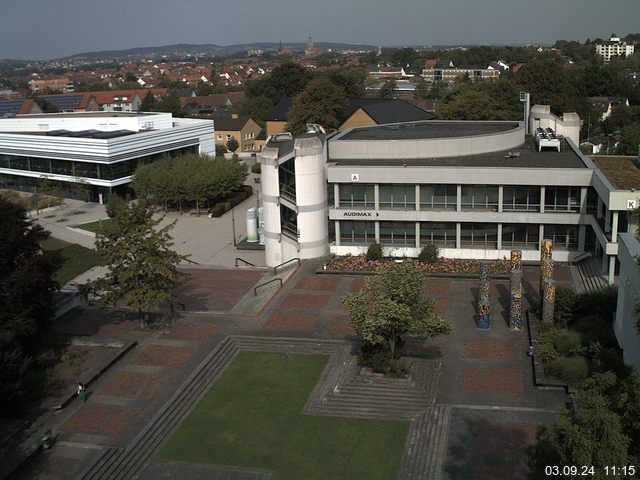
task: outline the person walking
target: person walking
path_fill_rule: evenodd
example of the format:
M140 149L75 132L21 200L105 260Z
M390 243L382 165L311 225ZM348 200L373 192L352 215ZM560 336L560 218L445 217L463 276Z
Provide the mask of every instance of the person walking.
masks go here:
M78 383L77 394L83 404L84 403L86 402L86 389L83 383Z

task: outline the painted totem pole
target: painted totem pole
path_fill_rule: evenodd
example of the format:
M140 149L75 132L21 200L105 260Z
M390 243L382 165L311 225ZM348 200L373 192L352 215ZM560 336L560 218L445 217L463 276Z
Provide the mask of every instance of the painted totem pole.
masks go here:
M489 265L484 262L481 266L479 297L476 326L481 329L488 329L490 326L490 307L489 296L490 282Z

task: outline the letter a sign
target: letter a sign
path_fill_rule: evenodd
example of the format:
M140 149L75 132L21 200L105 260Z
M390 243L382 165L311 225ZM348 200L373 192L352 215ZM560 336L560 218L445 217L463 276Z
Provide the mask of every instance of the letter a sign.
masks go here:
M359 180L359 174L355 173L352 173L351 176L351 181L354 182L358 182Z

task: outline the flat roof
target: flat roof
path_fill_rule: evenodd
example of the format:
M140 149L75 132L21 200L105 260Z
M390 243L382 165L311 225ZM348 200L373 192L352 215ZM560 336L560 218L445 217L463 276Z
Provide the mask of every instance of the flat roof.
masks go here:
M431 120L423 122L413 122L372 126L368 127L357 127L341 136L336 140L398 140L449 138L486 135L508 132L519 127L517 122L464 121L443 121Z
M639 157L631 156L590 156L596 165L609 181L615 189L621 190L640 189L640 170L637 163Z
M331 148L329 148L329 157L328 162L346 166L372 166L379 167L384 166L397 167L406 166L459 167L485 167L508 168L572 168L576 169L587 168L581 158L571 147L564 138L561 142L561 151L551 150L537 151L532 136L527 136L524 144L515 149L471 155L448 157L406 159L401 157L390 159L341 159L331 158Z
M16 117L12 117L12 119L21 119L19 118L32 119L49 118L66 116L82 118L97 117L113 118L114 117L137 117L157 115L164 113L162 112L115 112L100 111L96 112L64 112L56 113L36 114L20 115Z

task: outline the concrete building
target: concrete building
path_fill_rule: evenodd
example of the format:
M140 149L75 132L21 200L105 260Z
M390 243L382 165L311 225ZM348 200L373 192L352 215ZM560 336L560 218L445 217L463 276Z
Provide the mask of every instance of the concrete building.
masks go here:
M610 63L611 57L620 56L628 56L634 53L634 44L628 44L620 39L619 37L614 34L610 38L609 40L602 43L596 44L596 53L603 57L604 63Z
M494 80L498 78L501 73L499 69L491 67L487 68L470 68L449 66L434 67L427 67L422 70L422 76L426 81L431 83L441 81L449 83L453 83L458 78L468 76L472 82L477 79L489 79Z
M640 245L635 235L629 233L619 234L619 250L618 255L620 266L620 273L618 281L618 295L616 313L613 328L619 345L623 352L624 362L628 365L633 366L636 370L640 370L640 341L638 316L636 308L640 302L640 269L636 260L640 255Z
M174 118L168 113L116 113L96 112L85 113L24 115L0 120L0 187L36 192L44 182L55 185L73 197L73 186L83 188L82 198L93 201L106 201L112 191L126 192L137 166L155 161L166 155L174 156L185 153L215 154L213 121L179 118Z
M252 152L260 150L255 143L255 139L260 133L262 129L253 119L245 116L240 116L232 113L231 117L210 117L214 122L216 131L215 144L226 146L228 141L233 137L238 143L238 148L235 153L248 152Z
M636 187L640 192L640 170L632 166L639 177L625 176L626 184L616 177L620 165L599 165L578 150L580 120L575 113L555 118L546 106L533 106L530 117L531 135L526 134L524 122L432 121L353 128L327 137L315 129L298 140L284 134L270 137L258 158L262 165L267 265L274 265L295 257L305 258L330 252L338 255L363 253L372 242L382 243L389 255L415 257L425 245L435 244L444 257L490 259L507 258L511 249L521 249L525 260L539 260L541 240L548 238L554 241L553 258L558 261L576 260L588 253L602 260L602 270L614 281L619 232L633 231L637 220L628 213L637 205ZM320 168L324 156L327 164Z

